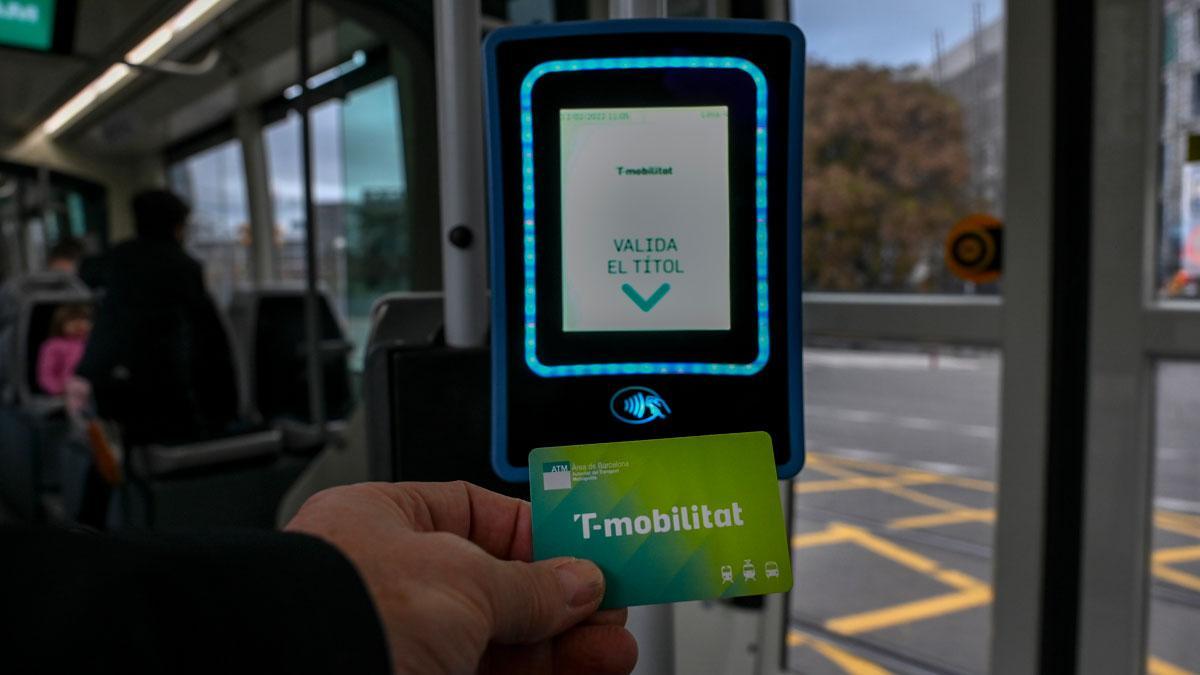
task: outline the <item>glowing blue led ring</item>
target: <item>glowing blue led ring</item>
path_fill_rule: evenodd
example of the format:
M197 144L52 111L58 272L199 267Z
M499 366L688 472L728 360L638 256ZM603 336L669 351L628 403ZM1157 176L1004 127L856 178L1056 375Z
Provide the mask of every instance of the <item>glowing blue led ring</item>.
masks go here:
M560 60L544 62L534 67L525 77L520 88L524 226L523 231L525 292L524 296L525 336L525 362L532 372L543 377L558 377L645 374L676 374L749 376L761 371L770 356L767 270L767 237L766 220L767 198L766 155L767 83L760 69L745 59L734 57L694 57L634 57ZM753 362L737 364L693 362L572 364L555 366L542 364L536 354L536 278L532 106L532 92L535 82L545 74L566 71L641 69L660 69L665 68L735 69L748 73L756 86L756 201L758 354Z

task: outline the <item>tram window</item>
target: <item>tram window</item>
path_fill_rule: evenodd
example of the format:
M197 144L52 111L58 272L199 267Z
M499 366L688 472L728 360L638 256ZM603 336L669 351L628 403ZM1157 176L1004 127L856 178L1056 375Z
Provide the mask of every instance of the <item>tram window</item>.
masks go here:
M41 177L35 167L0 161L0 281L12 275L42 269L50 247L68 235L84 242L85 256L103 252L108 240L107 199L106 189L99 184L52 170L45 176L49 184L46 200L42 200Z
M930 344L853 343L811 336L805 350L807 466L793 486L794 567L805 574L790 596L787 661L789 672L833 672L851 662L862 672L921 670L979 673L988 671L1001 358L997 350ZM952 227L968 214L985 213L1004 219L1004 82L1005 8L1003 0L940 2L901 0L837 3L791 0L791 17L808 36L804 160L804 266L807 291L1000 294L1000 284L976 285L955 278L943 263L944 239Z
M356 348L351 363L359 369L369 329L369 310L375 299L386 292L413 289L410 252L411 223L408 219L398 87L390 75L348 92L343 99L330 99L313 107L310 120L314 154L314 199L317 211L318 251L321 278L333 295L340 314L347 320L350 339ZM277 258L275 268L281 280L298 282L304 278L303 236L304 224L302 182L300 172L300 117L293 111L283 119L264 128L264 135L276 222Z
M937 2L922 0L881 0L850 3L791 0L791 16L808 37L804 157L804 261L806 290L929 293L999 293L999 284L976 285L955 278L944 265L944 238L956 222L969 214L983 212L1003 219L1004 175L1004 0Z
M990 629L993 527L996 492L997 433L1001 360L997 351L931 345L891 344L852 345L833 341L811 342L805 350L805 421L808 457L804 471L793 484L793 568L803 572L790 596L787 661L789 672L834 672L836 663L858 662L862 672L886 672L890 664L905 663L917 670L975 673L986 672Z
M274 270L279 281L302 282L305 278L305 256L304 252L305 220L300 138L301 125L298 113L291 111L284 119L266 126L263 130L275 222ZM337 299L343 286L336 259L329 256L330 251L344 246L344 224L341 220L342 188L342 168L339 125L340 101L331 100L313 107L310 121L313 140L313 197L316 207L320 277ZM344 305L337 308L344 315Z
M1159 191L1156 285L1159 297L1192 300L1200 299L1200 137L1194 129L1195 118L1200 115L1200 51L1195 40L1185 39L1189 35L1200 35L1200 9L1186 10L1195 3L1161 0L1164 11L1164 29L1159 101L1161 105Z
M1157 363L1155 496L1150 574L1149 636L1150 672L1200 672L1200 647L1194 638L1200 634L1200 428L1195 419L1195 412L1200 406L1200 363L1165 361Z
M168 177L171 188L186 197L192 206L191 221L186 232L186 247L203 262L209 288L221 304L227 303L235 287L251 282L250 259L251 233L241 147L238 141L230 140L186 158L168 167Z

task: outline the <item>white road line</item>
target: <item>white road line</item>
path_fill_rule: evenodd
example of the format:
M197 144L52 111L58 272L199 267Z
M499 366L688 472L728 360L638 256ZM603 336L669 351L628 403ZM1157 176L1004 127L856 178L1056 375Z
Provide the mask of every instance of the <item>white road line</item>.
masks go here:
M860 448L844 447L827 443L820 439L809 438L805 440L808 446L815 451L848 459L886 464L902 468L906 467L943 475L952 475L990 480L986 471L980 468L945 462L913 460L891 453Z
M822 452L850 459L872 462L877 462L892 459L892 455L883 452L857 448L837 447L830 447L811 439L808 442L821 448Z
M953 431L957 425L939 420L927 418L903 416L897 416L890 420L902 427L919 430Z
M911 467L942 475L969 476L974 476L981 473L974 469L966 466L943 462L925 461L910 461Z
M961 424L939 419L914 416L891 415L876 411L826 406L817 404L805 405L806 415L852 423L871 423L888 424L919 431L947 432L985 440L994 440L998 435L995 427L984 425Z
M1200 515L1200 502L1164 497L1155 497L1155 504L1156 508L1172 511L1181 512Z
M997 430L995 427L980 425L960 425L957 430L959 433L978 438L991 440L997 438Z
M1200 450L1191 450L1164 446L1157 448L1157 459L1160 461L1200 460Z
M983 368L986 359L925 353L887 352L866 352L839 350L810 349L804 351L803 359L805 367L850 368L911 371L977 371Z

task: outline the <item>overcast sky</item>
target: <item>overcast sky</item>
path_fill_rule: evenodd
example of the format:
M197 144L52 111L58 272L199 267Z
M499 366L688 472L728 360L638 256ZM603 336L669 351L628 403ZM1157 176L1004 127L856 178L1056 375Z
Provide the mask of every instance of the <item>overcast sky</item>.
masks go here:
M971 33L973 0L791 0L793 20L806 34L809 59L839 65L865 61L877 65L900 66L914 63L925 65L932 60L934 31L942 30L946 51ZM1000 15L1003 8L1003 0L982 0L982 16L985 25Z

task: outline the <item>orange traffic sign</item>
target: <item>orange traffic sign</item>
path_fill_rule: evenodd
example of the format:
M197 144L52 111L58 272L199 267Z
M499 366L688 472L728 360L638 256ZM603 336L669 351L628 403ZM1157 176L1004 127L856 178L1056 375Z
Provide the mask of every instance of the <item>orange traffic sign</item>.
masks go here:
M947 268L960 279L977 283L990 283L999 279L1002 271L1002 246L1003 224L999 219L987 214L978 213L966 216L955 225L946 237L944 255Z

